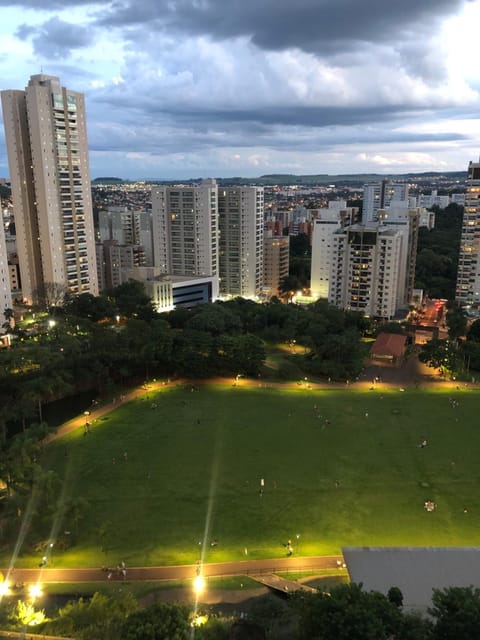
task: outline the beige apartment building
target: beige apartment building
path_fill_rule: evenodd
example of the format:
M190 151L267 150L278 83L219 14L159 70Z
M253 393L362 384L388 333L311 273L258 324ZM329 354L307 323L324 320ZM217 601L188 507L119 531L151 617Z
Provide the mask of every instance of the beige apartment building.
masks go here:
M480 302L480 186L480 162L470 162L468 169L468 175L466 183L465 204L462 227L456 287L456 300L462 303L478 306Z
M279 296L279 289L282 281L289 273L289 252L290 236L273 236L267 232L264 241L263 272L263 290L266 297Z
M219 257L220 295L226 297L236 297L255 298L261 294L263 281L264 233L264 187L246 186L240 187L218 187L219 248Z
M31 77L25 90L6 90L1 92L3 115L10 172L23 298L29 302L51 302L49 292L55 290L54 295L58 302L61 291L77 294L88 292L97 295L98 291L88 154L85 103L83 94L62 87L57 77L40 74Z

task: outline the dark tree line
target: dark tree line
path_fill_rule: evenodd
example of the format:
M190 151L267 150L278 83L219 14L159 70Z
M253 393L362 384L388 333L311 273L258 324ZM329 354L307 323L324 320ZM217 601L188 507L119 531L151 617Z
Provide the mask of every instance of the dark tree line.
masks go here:
M463 213L463 207L453 203L443 209L436 207L431 208L435 213L435 228L431 230L420 228L419 233L417 253L415 286L424 290L431 298L441 298L454 299L455 295L457 271Z
M480 637L480 590L472 587L463 588L455 587L433 591L432 604L427 615L405 611L402 604L403 596L398 588L392 587L386 596L379 592L363 590L360 584L344 584L332 588L330 592L305 593L297 592L288 600L281 601L272 597L258 600L250 609L247 619L238 620L235 616L219 613L205 615L193 634L192 627L198 619L187 605L157 604L141 609L133 596L124 589L110 596L98 593L89 599L73 601L62 607L37 629L39 633L68 635L87 640L185 640L194 637L198 640L469 640ZM16 603L3 602L0 606L0 622L4 628L17 629L22 626ZM197 614L205 614L201 607Z

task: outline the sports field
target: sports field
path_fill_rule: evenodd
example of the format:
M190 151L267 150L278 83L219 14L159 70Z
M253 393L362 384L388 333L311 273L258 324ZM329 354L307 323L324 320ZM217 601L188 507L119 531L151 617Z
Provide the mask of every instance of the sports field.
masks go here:
M84 435L82 427L49 445L47 464L63 477L64 498L83 496L89 505L84 518L78 522L78 544L66 551L54 550L54 566L94 566L115 564L122 558L129 566L195 563L202 553L205 562L285 556L289 540L295 555L337 554L343 545L475 545L479 543L480 431L478 424L478 391L396 390L359 391L352 389L309 390L302 386L273 388L212 385L166 387L125 404L93 424L91 433ZM71 522L52 523L59 536L72 526ZM430 514L424 508L425 501L433 501L437 507Z

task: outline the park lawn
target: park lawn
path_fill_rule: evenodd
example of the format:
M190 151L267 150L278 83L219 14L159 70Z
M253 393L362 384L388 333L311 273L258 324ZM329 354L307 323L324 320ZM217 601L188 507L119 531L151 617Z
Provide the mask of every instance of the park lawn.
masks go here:
M362 391L347 389L310 390L293 383L282 387L247 386L243 383L235 388L226 385L172 386L119 407L94 424L87 437L80 428L49 445L44 463L63 478L63 498L83 496L90 507L78 525L77 544L64 552L54 548L51 562L54 567L116 565L121 558L130 566L190 564L201 558L206 562L271 558L285 555L285 543L291 539L295 555L308 556L339 553L345 545L474 545L478 543L480 467L478 459L480 436L477 420L478 392L467 390L442 392L438 390ZM75 528L73 523L54 521L51 529L58 534ZM432 514L424 511L424 501L433 500L438 507ZM22 556L15 564L31 566L34 557ZM451 407L450 395L459 401L458 408ZM426 448L417 447L426 438Z

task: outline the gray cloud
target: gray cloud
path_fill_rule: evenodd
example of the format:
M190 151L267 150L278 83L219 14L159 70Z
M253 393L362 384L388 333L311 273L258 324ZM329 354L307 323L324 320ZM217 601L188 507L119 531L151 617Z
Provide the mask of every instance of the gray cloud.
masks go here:
M94 37L93 30L88 27L79 26L62 20L57 17L53 17L39 26L34 27L24 24L19 27L15 35L21 39L27 39L31 36L35 54L48 58L61 58L69 54L75 49L86 47L92 43Z
M294 47L307 51L326 54L352 48L363 42L389 42L394 34L410 39L411 35L420 31L426 34L431 31L433 23L445 16L453 14L469 0L407 0L386 2L382 0L369 0L368 5L358 0L285 0L243 0L239 2L228 2L221 0L122 0L110 6L100 18L104 25L127 25L144 24L154 29L163 27L198 35L207 35L220 39L245 36L251 38L254 44L263 49L278 50Z
M0 0L0 7L21 7L36 10L48 10L46 11L62 10L78 6L93 5L110 5L112 0Z

